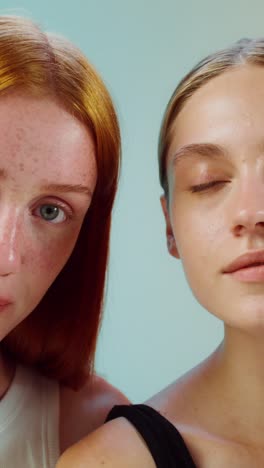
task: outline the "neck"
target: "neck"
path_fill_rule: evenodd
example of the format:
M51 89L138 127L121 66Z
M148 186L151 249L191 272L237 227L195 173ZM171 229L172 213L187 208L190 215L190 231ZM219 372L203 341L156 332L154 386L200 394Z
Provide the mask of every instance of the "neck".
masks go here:
M213 355L209 365L213 388L214 395L217 396L216 401L223 402L228 414L228 412L242 438L246 434L252 436L252 440L256 443L263 445L264 441L264 363L264 336L258 336L241 331L226 327L225 330L225 338L222 344Z
M219 350L219 363L226 376L230 379L233 385L237 382L241 384L245 383L246 388L254 390L261 389L263 399L264 379L264 332L259 335L253 334L227 327L225 327L225 338Z

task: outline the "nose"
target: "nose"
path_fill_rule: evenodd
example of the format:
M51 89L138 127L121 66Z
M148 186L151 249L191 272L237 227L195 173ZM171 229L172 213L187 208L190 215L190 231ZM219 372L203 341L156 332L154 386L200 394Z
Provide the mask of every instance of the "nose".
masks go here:
M248 234L254 234L264 236L264 182L255 180L245 184L238 192L234 204L232 230L235 236L239 237Z
M18 272L20 268L21 264L21 253L20 248L21 248L19 236L20 226L19 214L17 210L13 209L8 209L6 208L3 210L0 209L0 276L7 276Z

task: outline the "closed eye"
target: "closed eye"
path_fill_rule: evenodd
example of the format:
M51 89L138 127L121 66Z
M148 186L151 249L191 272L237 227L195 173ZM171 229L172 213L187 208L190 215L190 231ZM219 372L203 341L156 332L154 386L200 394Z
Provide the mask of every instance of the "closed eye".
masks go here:
M191 186L190 189L192 193L202 192L210 189L216 187L220 186L228 182L229 181L223 180L215 180L207 183L199 184Z

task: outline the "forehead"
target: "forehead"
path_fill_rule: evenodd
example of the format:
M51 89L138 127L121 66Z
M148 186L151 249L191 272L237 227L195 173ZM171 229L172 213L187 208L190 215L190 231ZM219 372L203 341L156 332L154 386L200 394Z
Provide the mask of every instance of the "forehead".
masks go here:
M262 140L263 138L264 100L264 67L249 65L240 65L235 68L233 68L212 79L195 92L187 101L172 125L171 142L169 153L173 152L182 146L194 143L202 143L207 142L221 144L231 144L235 142L240 141L242 136L253 139L259 137L262 133Z
M0 135L1 139L0 152L0 168L9 171L12 167L12 174L16 174L16 170L21 169L28 175L32 174L44 178L53 179L65 177L69 179L74 175L80 179L87 178L88 174L96 172L95 165L94 144L87 128L51 97L45 96L37 97L24 93L13 92L0 97Z

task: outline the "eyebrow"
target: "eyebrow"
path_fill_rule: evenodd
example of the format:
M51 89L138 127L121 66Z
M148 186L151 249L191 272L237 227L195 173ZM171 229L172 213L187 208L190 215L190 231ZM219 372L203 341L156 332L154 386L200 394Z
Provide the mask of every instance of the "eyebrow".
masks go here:
M44 185L40 188L44 191L54 191L60 193L70 193L68 192L79 193L84 194L91 198L92 198L93 192L89 187L81 184L63 184L53 183L49 183ZM0 179L7 179L8 175L5 169L0 168Z
M175 152L172 158L172 165L175 166L181 161L186 158L195 156L196 155L208 158L213 158L217 159L221 158L228 157L227 153L225 149L219 145L208 143L196 143L192 144L188 144L181 147Z
M50 183L45 185L44 185L40 188L45 191L54 191L60 193L70 193L68 192L79 193L84 194L91 198L93 194L92 190L87 186L86 186L79 184L64 184Z

